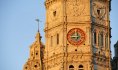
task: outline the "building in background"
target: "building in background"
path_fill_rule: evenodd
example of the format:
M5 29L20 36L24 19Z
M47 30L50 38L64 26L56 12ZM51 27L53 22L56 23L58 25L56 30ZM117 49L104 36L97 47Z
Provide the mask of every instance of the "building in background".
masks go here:
M30 46L30 54L29 58L24 67L23 70L43 70L43 65L42 63L43 59L42 61L43 57L44 49L45 48L41 41L41 37L39 32L38 31L35 38L35 42Z
M117 43L114 45L115 55L112 60L112 70L118 70L118 40Z
M31 45L30 50L30 56L28 60L24 66L23 70L111 70L111 60L110 39L111 35L110 28L110 20L109 16L111 8L111 1L109 0L47 0L45 1L46 13L46 22L44 32L45 30L45 37L46 41L45 46L41 43L41 39L39 31L36 36L36 41Z

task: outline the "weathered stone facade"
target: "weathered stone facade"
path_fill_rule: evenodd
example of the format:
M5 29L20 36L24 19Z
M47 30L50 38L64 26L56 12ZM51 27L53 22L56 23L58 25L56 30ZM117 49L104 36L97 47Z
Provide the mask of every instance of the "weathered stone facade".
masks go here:
M40 61L38 69L34 69L30 68L31 69L25 69L25 65L23 70L111 70L111 65L110 61L111 57L110 48L110 21L109 17L110 7L110 1L108 0L47 0L45 1L46 11L46 22L44 32L45 30L45 40L46 38L45 48L42 54L39 54L44 56L42 57L40 57L39 60ZM32 64L28 66L32 67ZM39 53L41 51L40 49Z

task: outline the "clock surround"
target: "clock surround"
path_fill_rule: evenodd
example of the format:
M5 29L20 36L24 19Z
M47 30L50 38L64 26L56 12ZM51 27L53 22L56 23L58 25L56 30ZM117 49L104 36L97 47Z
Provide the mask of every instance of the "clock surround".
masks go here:
M67 35L67 39L69 43L75 46L79 46L81 44L85 41L85 33L82 29L78 28L74 28L70 30Z

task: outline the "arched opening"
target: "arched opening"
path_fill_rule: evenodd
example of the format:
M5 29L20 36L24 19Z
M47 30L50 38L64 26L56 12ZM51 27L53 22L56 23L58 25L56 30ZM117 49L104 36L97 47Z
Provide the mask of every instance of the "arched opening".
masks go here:
M69 70L74 70L74 66L72 65L70 65L69 68Z
M57 34L57 46L59 43L59 34Z
M93 40L95 46L97 41L96 38L96 32L94 32L93 35Z
M84 70L84 69L83 65L79 65L78 70Z
M101 14L101 10L99 9L97 9L98 16L99 15Z

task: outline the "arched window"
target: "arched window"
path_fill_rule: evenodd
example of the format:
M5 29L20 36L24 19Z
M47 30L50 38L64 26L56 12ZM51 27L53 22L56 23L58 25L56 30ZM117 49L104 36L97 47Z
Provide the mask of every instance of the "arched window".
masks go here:
M83 65L79 65L78 70L84 70L84 69Z
M74 66L72 65L70 65L69 68L69 70L74 70Z

